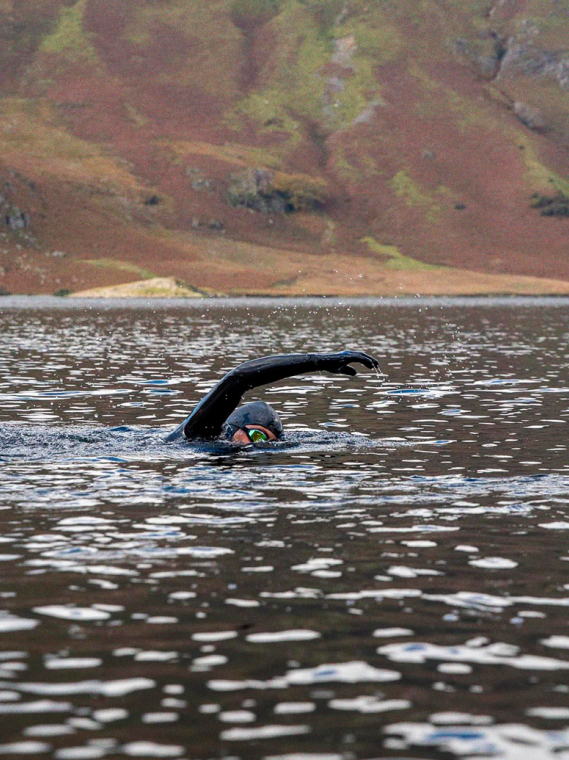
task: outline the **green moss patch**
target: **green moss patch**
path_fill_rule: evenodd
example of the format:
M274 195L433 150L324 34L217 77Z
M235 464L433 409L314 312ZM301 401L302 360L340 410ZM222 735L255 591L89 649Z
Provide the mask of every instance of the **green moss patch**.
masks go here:
M541 191L547 188L553 191L552 195L561 194L569 198L569 180L563 177L542 162L538 156L533 146L533 141L518 133L515 137L519 147L524 149L519 151L521 157L525 164L527 171L529 183L532 188L540 188Z
M96 51L90 41L83 24L84 14L88 0L77 0L74 6L62 8L58 23L55 29L49 36L45 37L40 47L41 52L62 54L74 60L93 61L97 59Z
M441 210L440 204L434 199L432 195L425 190L417 183L404 171L400 169L389 182L391 188L405 203L410 208L420 208L425 214L426 219L433 222L439 214Z
M338 4L335 13L330 12L329 4L315 0L303 3L296 0L280 0L278 13L262 28L275 42L270 57L258 71L259 86L225 113L226 124L238 128L247 120L256 124L261 134L287 135L286 150L292 150L304 139L307 122L315 125L322 136L351 125L360 116L381 96L375 69L398 55L402 46L402 40L396 28L385 19L382 11L377 8L365 12L361 10L348 14L349 18L343 20L342 4Z
M116 259L108 258L100 258L96 259L83 259L82 262L90 265L101 268L129 272L137 274L144 279L151 279L155 277L155 274L136 265Z
M386 267L398 270L432 270L441 269L441 267L428 264L402 254L396 246L380 243L373 238L368 236L360 239L360 242L366 244L369 250L373 252L387 257Z

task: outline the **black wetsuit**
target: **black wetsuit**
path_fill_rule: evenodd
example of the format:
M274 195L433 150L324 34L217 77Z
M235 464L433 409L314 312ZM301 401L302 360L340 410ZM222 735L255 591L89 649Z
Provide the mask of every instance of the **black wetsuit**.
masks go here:
M224 433L224 424L238 405L244 393L254 388L273 383L282 379L301 374L323 371L337 374L356 375L356 371L349 363L359 363L369 368L379 368L377 360L365 353L353 351L344 351L339 353L321 354L290 354L265 357L253 360L240 365L226 374L214 388L200 401L189 416L165 439L170 442L183 436L189 439L210 439L218 437ZM261 419L250 422L264 425Z

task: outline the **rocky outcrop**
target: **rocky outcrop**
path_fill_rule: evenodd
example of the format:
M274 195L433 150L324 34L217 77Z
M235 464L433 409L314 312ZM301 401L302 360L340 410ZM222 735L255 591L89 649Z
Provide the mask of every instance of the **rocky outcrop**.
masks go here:
M458 38L454 44L454 50L468 61L477 75L486 80L492 80L498 75L506 49L504 38L495 31L489 29L469 38Z
M539 209L542 216L569 217L569 196L560 192L552 196L542 195L538 193L533 194L531 201L532 207Z
M227 191L228 202L233 206L249 208L262 213L271 214L288 214L300 211L315 211L322 210L329 199L326 184L323 180L306 175L277 172L262 168L256 168L232 174Z
M544 132L546 129L546 122L540 110L520 101L515 101L513 105L514 113L523 124L530 129L537 132Z
M520 76L529 77L541 77L553 79L564 89L569 89L569 50L551 50L543 49L532 43L521 42L512 38L507 45L507 49L500 66L499 79L503 80L512 77Z
M29 219L28 215L17 207L12 207L7 210L4 216L5 224L13 231L17 231L26 228L29 224Z

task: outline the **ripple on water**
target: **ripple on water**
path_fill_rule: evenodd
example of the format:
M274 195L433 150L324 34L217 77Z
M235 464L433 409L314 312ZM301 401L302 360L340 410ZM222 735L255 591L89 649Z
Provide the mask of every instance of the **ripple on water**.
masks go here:
M220 751L253 760L355 760L390 755L446 757L560 758L567 751L567 678L569 639L566 631L569 491L566 426L569 419L569 302L514 300L369 302L231 303L73 306L60 300L47 308L6 306L0 314L0 497L2 586L0 590L0 715L3 719L1 752L64 758L218 756ZM361 345L382 359L383 381L365 370L353 379L323 375L293 379L258 393L280 410L287 433L282 443L236 448L227 443L166 444L164 438L224 371L253 355L311 350Z

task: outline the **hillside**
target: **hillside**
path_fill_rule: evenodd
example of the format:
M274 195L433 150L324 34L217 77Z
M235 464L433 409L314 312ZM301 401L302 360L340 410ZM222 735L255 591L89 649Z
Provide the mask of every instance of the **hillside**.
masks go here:
M569 292L569 0L101 0L0 0L0 289L17 293L72 291L158 277L172 277L204 292L259 293Z

